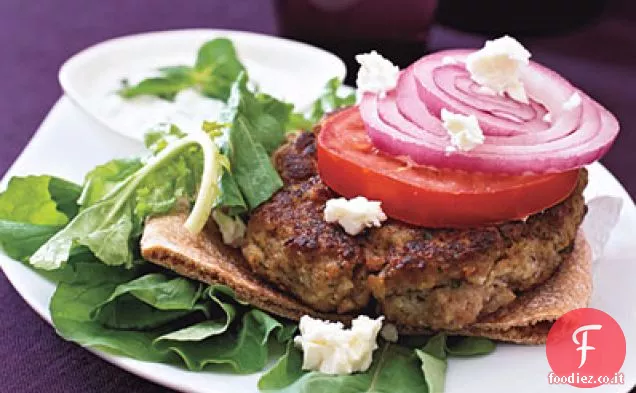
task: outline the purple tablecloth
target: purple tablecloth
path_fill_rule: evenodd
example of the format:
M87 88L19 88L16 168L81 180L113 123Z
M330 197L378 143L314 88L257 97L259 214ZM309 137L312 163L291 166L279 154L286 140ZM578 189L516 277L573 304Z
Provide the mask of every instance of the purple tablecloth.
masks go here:
M56 77L58 68L66 58L83 48L108 38L143 31L198 27L230 28L275 33L274 14L271 2L262 0L166 0L140 1L115 0L99 1L73 0L41 1L1 0L0 5L0 68L2 99L0 103L0 175L5 172L27 142L49 109L61 93ZM534 39L527 42L536 59L554 68L595 97L616 114L621 121L623 130L616 145L603 161L625 185L633 196L636 191L636 154L632 152L636 144L636 89L636 7L627 0L613 2L604 17L591 27L554 39ZM4 277L0 274L0 392L164 392L168 390L142 380L111 365L73 344L65 342L23 302ZM436 27L431 34L431 47L438 48L481 44L483 39Z

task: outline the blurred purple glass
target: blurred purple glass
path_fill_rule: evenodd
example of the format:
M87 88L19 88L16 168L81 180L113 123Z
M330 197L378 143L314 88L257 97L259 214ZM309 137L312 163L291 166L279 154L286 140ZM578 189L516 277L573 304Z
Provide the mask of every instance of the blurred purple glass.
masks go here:
M336 53L347 63L348 73L347 82L352 83L357 66L354 59L355 54L369 51L374 49L403 68L425 54L427 37L434 15L438 0L277 0L279 31L283 36L311 43Z

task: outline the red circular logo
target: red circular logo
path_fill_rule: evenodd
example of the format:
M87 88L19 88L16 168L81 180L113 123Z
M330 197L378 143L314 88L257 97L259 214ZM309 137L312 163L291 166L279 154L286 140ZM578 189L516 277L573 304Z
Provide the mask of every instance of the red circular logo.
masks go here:
M611 316L604 312L593 308L581 308L569 312L557 319L551 328L547 337L546 352L549 364L553 372L548 377L549 383L566 383L575 387L588 388L599 386L605 384L613 384L622 383L622 375L618 375L626 356L626 342L624 334L620 326Z

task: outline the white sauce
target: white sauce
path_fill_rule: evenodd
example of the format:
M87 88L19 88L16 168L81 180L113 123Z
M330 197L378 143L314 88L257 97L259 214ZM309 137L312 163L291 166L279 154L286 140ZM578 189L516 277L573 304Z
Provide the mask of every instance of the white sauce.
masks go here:
M91 104L103 119L108 121L110 126L125 134L137 139L142 140L145 133L160 124L170 123L176 125L186 133L199 130L203 121L208 120L212 121L217 120L224 106L222 101L205 97L193 89L187 89L178 93L173 103L153 96L141 96L129 99L122 98L116 92L118 88L117 81L114 81L113 89L101 95L97 95ZM122 78L127 78L132 85L145 78L158 76L152 72L148 72L141 75L122 75Z

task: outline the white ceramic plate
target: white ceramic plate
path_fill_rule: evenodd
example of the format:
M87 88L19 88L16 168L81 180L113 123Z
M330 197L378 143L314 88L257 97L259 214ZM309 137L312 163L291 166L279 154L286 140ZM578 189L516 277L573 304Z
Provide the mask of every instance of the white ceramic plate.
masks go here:
M189 124L200 125L200 119L190 113L191 107L197 105L205 112L209 112L209 118L215 118L222 106L220 102L213 100L197 101L195 93L178 96L177 101L181 103L181 110L177 109L175 114L167 102L151 97L140 97L135 99L136 107L121 107L122 101L115 93L120 86L122 78L128 78L132 84L153 75L158 67L177 65L193 65L199 48L206 41L220 37L229 38L234 44L240 58L245 65L251 80L264 92L294 104L298 110L304 110L320 95L326 82L335 76L343 81L346 70L343 62L333 54L309 45L285 39L253 33L224 30L198 29L147 33L108 40L80 52L68 60L60 69L59 78L62 88L72 100L90 115L109 128L140 141L148 127L159 121L173 121L177 118ZM117 120L116 114L125 111L134 116L140 109L147 114L142 120L121 122ZM186 121L193 116L193 122Z
M138 143L113 133L99 126L71 103L68 98L62 98L53 108L30 143L2 181L1 187L5 185L9 177L17 175L49 173L80 182L86 171L98 164L113 158L137 153L141 147ZM624 200L623 212L607 246L606 251L595 270L595 288L591 305L609 313L621 324L627 338L627 356L623 368L626 385L597 387L594 392L627 392L636 382L636 317L632 301L636 298L636 263L632 260L636 254L636 243L632 240L636 229L636 209L633 202L617 180L600 164L590 166L590 182L587 192L588 197L598 195L616 195ZM447 393L471 391L486 391L494 393L551 391L558 392L574 392L580 390L565 385L551 386L547 384L547 376L550 370L543 346L502 345L491 355L480 358L450 360L447 381ZM259 374L243 376L208 372L189 372L172 366L142 362L95 352L100 356L124 369L153 381L184 392L208 393L255 393ZM30 306L43 318L50 322L48 303L55 286L19 263L0 254L0 263L7 277Z

